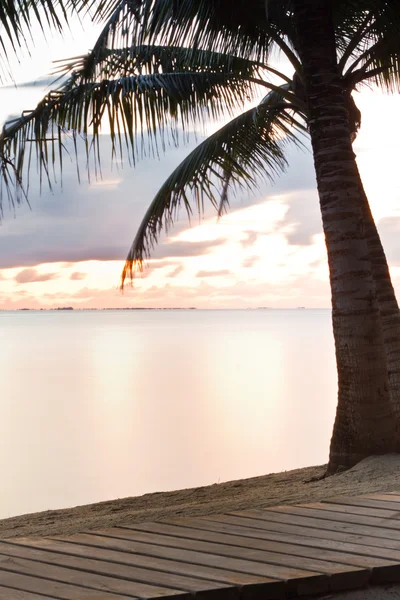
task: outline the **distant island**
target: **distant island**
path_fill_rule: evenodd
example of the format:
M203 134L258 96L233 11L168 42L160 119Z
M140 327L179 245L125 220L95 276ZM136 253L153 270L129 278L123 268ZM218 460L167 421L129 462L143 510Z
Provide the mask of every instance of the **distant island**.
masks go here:
M150 310L154 311L181 310L197 310L196 307L130 307L126 307L96 308L84 308L62 307L56 307L54 308L20 308L15 310L20 311L41 311L45 312L56 311L117 311L141 311Z
M82 311L88 312L89 311L187 311L200 310L195 307L128 307L90 308L86 307L82 308L76 308L68 306L66 307L42 308L23 308L13 309L16 311L48 312L55 311L73 311L77 312ZM264 311L287 310L307 310L307 307L303 306L291 307L284 308L263 306L257 307L235 308L223 308L199 309L202 310L245 310L249 311L254 310ZM8 309L4 309L0 308L0 312L4 311L8 313ZM329 310L327 307L323 310Z
M75 309L72 307L55 307L57 308L53 308L43 309L45 308L35 309L26 308L16 309L19 311L33 311L37 310L44 311L71 311Z

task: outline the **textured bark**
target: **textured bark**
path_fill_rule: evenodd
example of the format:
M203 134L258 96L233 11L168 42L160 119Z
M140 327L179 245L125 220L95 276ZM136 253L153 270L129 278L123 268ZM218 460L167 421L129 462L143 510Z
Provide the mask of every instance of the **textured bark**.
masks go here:
M350 467L366 456L394 451L395 423L389 399L387 370L382 331L361 211L361 193L358 170L351 144L345 99L337 67L334 31L331 15L331 0L293 0L298 39L298 48L303 66L310 121L310 130L323 224L328 255L332 300L333 325L338 375L338 406L331 444L328 472L335 472L339 466Z
M391 279L385 254L362 183L360 178L361 203L364 225L364 232L368 247L377 300L379 309L386 357L388 374L390 399L396 422L396 433L395 448L396 452L400 452L400 312Z

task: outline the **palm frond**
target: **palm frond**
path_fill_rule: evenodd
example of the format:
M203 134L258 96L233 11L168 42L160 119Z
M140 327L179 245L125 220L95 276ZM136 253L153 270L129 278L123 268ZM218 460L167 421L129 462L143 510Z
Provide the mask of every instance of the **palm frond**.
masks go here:
M213 50L266 62L270 43L267 31L264 27L267 22L266 17L264 0L235 0L234 10L230 0L197 0L193 2L188 0L132 0L108 1L104 0L98 13L106 16L108 20L98 40L97 48L114 47L126 47L128 43L137 45L150 44L195 47Z
M389 35L384 38L363 52L347 71L345 77L355 86L359 83L367 82L371 81L384 90L391 93L400 91L400 42Z
M395 0L366 0L363 6L363 10L359 10L359 24L355 18L348 18L347 25L347 32L348 44L341 58L340 67L344 70L346 61L348 63L345 75L347 81L351 81L353 85L365 81L372 81L388 92L398 91L400 87L400 44L399 40L400 22L400 4ZM361 6L358 0L352 0L353 4Z
M365 44L365 37L369 32L373 19L373 15L369 12L361 17L363 17L360 23L353 23L353 28L352 35L346 35L347 39L343 39L343 31L342 33L342 37L337 36L339 43L339 50L342 50L340 58L338 62L339 71L344 72L347 61L349 60L354 53L360 53L360 48L364 50Z
M272 72L285 79L285 76L272 68L266 67L255 61L247 60L233 55L199 49L173 46L147 45L133 46L125 48L103 48L97 52L90 52L89 54L57 62L57 74L64 75L72 72L71 83L93 81L98 81L104 78L113 79L130 75L137 75L151 73L199 72L236 73L237 77L244 78L259 76L261 71Z
M295 131L303 133L307 130L292 114L295 109L273 90L260 104L231 121L205 140L186 157L167 179L151 203L138 230L126 260L121 280L121 288L127 276L133 277L134 271L142 269L144 259L149 257L163 230L168 231L177 216L179 207L183 205L190 220L193 211L192 203L199 214L203 213L205 201L209 201L220 215L228 203L227 188L247 187L254 188L259 180L267 178L272 180L286 168L284 149L288 142L301 143Z
M25 162L26 148L33 141L41 177L47 174L54 157L59 156L64 144L59 131L71 131L75 138L79 133L85 137L92 134L95 144L100 134L103 120L108 120L114 152L119 148L121 154L124 145L129 159L135 162L139 147L145 151L143 133L148 132L148 152L158 152L158 142L164 143L167 132L175 136L180 129L187 130L192 123L201 123L210 117L216 118L231 112L245 103L252 94L254 86L251 82L237 77L235 73L174 72L122 77L117 79L76 85L69 89L50 92L39 104L36 109L6 124L0 137L0 161L5 164L12 159L17 166L18 177L22 177Z
M117 2L104 0L100 7L104 16L105 5L108 20L91 52L85 59L85 70L82 69L82 63L77 65L85 77L90 77L95 65L99 65L111 49L121 49L133 42L136 48L141 46L180 47L182 56L188 64L192 64L193 54L199 47L212 52L237 56L262 63L265 69L274 70L267 64L271 46L275 45L284 53L300 76L302 68L295 49L295 31L292 15L289 10L284 11L281 2L271 2L272 8L270 17L266 19L265 0L237 0L233 11L229 0L199 0L192 2L185 0L122 0ZM73 61L65 67L74 68ZM285 3L290 7L290 0ZM187 52L185 57L184 46Z

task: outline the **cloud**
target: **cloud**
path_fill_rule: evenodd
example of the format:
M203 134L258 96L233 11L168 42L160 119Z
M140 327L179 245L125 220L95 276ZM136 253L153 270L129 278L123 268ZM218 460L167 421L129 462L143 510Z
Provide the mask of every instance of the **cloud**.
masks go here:
M317 189L310 189L308 190L296 191L287 196L288 209L283 220L282 226L287 230L285 235L290 245L307 246L311 244L313 236L322 232L322 223L318 198Z
M43 282L55 279L58 277L58 273L52 273L40 274L37 270L32 268L28 268L21 271L16 275L14 279L15 279L16 283L21 284L30 283Z
M174 271L183 270L183 266L181 265L181 261L177 260L157 259L152 259L148 261L144 261L143 266L143 271L135 271L135 277L142 279L148 278L155 272L166 267L175 267L175 269L168 274L168 277L173 277L179 274Z
M195 277L193 285L187 285L185 278L180 282L179 278L169 278L167 273L148 287L138 281L132 288L128 286L122 294L116 286L98 287L96 277L89 277L84 287L77 290L75 287L58 285L52 289L44 289L39 297L34 286L27 286L28 290L20 290L10 293L0 287L0 308L9 310L27 307L32 308L48 308L60 306L72 306L76 308L133 308L154 307L241 308L262 306L281 307L294 307L298 306L317 307L329 306L329 283L326 275L322 280L320 275L307 270L301 275L290 274L282 281L265 281L260 276L252 279L231 273L228 269L213 271L204 269L204 273L198 272L201 277Z
M221 269L223 270L210 271L212 270L201 270L197 272L196 277L197 278L206 278L224 276L230 275L232 274L230 270L226 269Z
M77 179L75 163L66 159L63 166L63 189L55 187L53 192L45 188L40 195L38 176L32 171L29 199L32 210L24 203L16 208L15 215L4 206L4 216L0 233L0 268L33 267L43 263L60 262L69 263L88 260L124 260L145 212L157 191L169 174L193 147L194 143L178 148L171 148L159 160L147 158L140 160L135 168L118 169L107 160L111 152L110 137L105 135L101 139L103 160L102 167L102 179L92 185L85 181L84 166L81 185ZM174 233L188 226L186 214L182 211L182 219L178 216ZM83 165L87 162L82 148L77 160ZM171 250L182 253L182 249L172 246ZM168 252L165 248L159 255L167 256ZM166 238L161 235L161 242Z
M169 257L173 258L186 257L201 256L209 253L216 247L223 245L227 241L223 238L221 239L200 241L196 242L190 241L177 241L165 243L157 246L152 256L154 258L158 258Z
M243 248L247 248L255 244L258 239L262 234L259 232L251 231L248 231L244 232L246 236L241 242Z
M82 272L76 271L71 274L69 278L70 280L77 281L85 279L87 275L86 274Z
M102 166L102 179L90 186L85 180L84 167L82 167L82 185L78 183L74 161L65 160L63 168L63 189L55 187L53 193L46 189L40 194L38 177L32 172L29 198L32 210L27 205L17 206L15 218L10 218L5 206L5 214L0 233L0 268L23 267L34 267L42 263L59 262L68 263L89 260L124 260L141 221L151 201L169 174L187 155L202 137L178 148L172 147L158 160L154 158L142 158L134 168L112 166L108 159L111 153L110 137L104 134L101 138ZM257 194L246 192L231 197L231 211L262 201L267 197L296 189L307 189L315 185L311 154L301 153L294 149L289 149L288 157L291 167L274 185L262 183ZM211 249L211 244L202 246L181 242L166 243L167 236L162 234L160 242L152 254L153 258L203 255ZM175 235L189 226L186 212L182 210L169 234ZM205 218L215 217L215 211L210 204L205 204ZM84 147L79 149L78 160L83 166L86 162ZM250 245L255 241L250 230L243 244Z
M178 265L168 276L168 278L172 278L176 277L181 274L184 270L184 269L183 265Z
M58 88L67 78L63 75L62 77L51 75L38 76L35 80L33 80L24 82L16 84L13 84L2 86L2 90L6 90L10 89L13 90L17 90L22 88L37 87L43 87L52 86L56 83Z
M306 139L302 140L305 145L304 150L292 145L286 147L285 154L288 164L286 172L274 178L273 183L267 182L260 184L260 193L264 196L281 194L291 192L295 190L302 191L309 189L316 189L316 179L310 142Z
M242 267L247 268L252 268L257 261L259 260L259 256L249 256L242 261Z

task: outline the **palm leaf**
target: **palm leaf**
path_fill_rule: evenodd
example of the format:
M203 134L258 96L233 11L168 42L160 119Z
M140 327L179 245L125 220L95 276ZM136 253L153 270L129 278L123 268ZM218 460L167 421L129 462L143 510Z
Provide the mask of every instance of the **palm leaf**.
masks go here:
M293 128L304 133L305 129L301 122L296 121L291 113L295 109L274 91L269 94L258 106L247 111L231 121L205 140L186 157L167 179L151 203L139 228L126 260L121 281L122 288L127 275L132 278L134 270L142 269L143 260L149 257L163 230L167 231L176 218L179 207L183 205L190 219L193 212L192 202L198 213L202 215L205 201L209 200L220 215L228 203L227 188L247 187L254 188L259 180L267 178L272 180L285 169L287 163L284 154L284 147L289 142L301 143Z
M103 78L113 79L129 75L137 75L147 73L201 72L236 73L238 78L246 78L260 76L260 71L272 72L285 79L285 76L274 69L264 66L260 63L232 55L192 48L172 46L146 45L123 48L103 48L99 51L70 59L59 61L56 73L64 75L72 72L71 84L78 82L97 81Z
M13 159L17 169L18 179L22 178L26 145L34 141L40 170L40 177L47 176L49 164L62 148L62 140L59 134L60 129L64 131L71 130L74 137L80 134L84 136L93 135L96 143L100 134L103 118L108 118L114 152L117 144L122 153L122 139L130 159L135 162L139 145L145 151L143 134L146 130L149 134L148 151L153 152L158 150L157 140L164 142L166 130L176 134L181 128L186 129L194 122L201 122L210 117L217 118L243 105L253 93L253 84L230 73L174 72L122 77L117 79L83 84L49 93L35 110L7 123L0 138L0 160L6 165Z
M358 26L355 19L347 18L347 32L348 44L339 63L343 71L347 63L347 68L345 74L346 79L354 86L358 83L365 81L372 81L388 92L398 91L400 84L400 4L395 0L366 0L360 13ZM352 0L353 5L357 6L357 0Z
M152 44L198 47L213 50L266 62L270 41L267 32L264 28L267 24L264 0L236 0L233 11L231 0L198 0L194 1L187 0L135 0L109 1L105 0L100 9L101 14L106 16L108 20L98 40L98 49L106 47L127 47L127 40L135 45Z
M388 92L398 92L400 89L400 40L391 35L387 34L383 38L378 40L361 54L357 58L350 66L346 73L345 78L352 83L350 84L354 87L359 83L367 82L371 81L384 90Z

